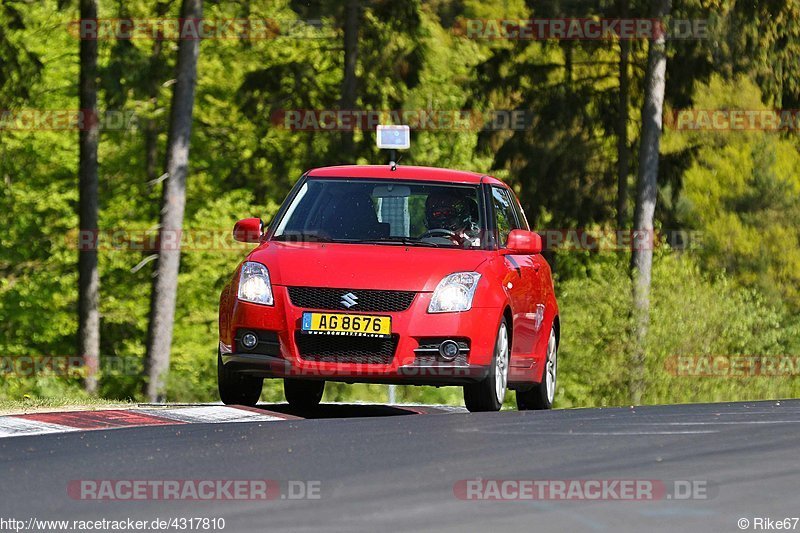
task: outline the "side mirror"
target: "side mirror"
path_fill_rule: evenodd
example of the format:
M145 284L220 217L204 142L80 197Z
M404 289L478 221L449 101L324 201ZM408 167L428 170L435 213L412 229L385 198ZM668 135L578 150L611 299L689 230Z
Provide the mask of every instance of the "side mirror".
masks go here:
M506 253L525 255L531 255L541 253L542 249L542 243L541 236L535 232L519 229L515 229L509 233L506 245Z
M259 243L262 235L262 228L263 224L260 218L248 218L237 221L233 230L233 236L236 241L250 243Z

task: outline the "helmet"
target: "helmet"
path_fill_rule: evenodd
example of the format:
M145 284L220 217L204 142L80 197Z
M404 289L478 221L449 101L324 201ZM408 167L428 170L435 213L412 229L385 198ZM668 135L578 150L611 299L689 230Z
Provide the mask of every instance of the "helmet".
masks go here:
M473 213L477 212L477 205L474 199L459 193L442 191L430 194L426 200L425 214L428 229L446 229L452 231L457 231L470 227L473 217Z

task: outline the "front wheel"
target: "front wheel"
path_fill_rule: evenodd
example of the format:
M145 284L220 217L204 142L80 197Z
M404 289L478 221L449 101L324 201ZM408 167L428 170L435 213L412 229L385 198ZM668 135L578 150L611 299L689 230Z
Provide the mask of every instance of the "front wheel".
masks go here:
M221 355L218 354L218 387L221 401L227 405L235 405L254 406L257 404L261 394L263 383L263 379L238 373L225 368L222 361Z
M510 347L508 329L505 317L499 325L492 364L488 376L480 382L464 386L464 398L467 409L471 412L498 411L502 406L507 390L509 361L510 357Z
M286 378L284 380L284 391L287 402L293 407L301 409L310 409L316 407L320 402L324 393L325 381L319 380L309 380Z
M527 391L517 391L516 396L518 410L543 410L552 408L555 393L557 373L557 356L558 346L554 327L551 331L547 347L547 356L542 381L531 389Z

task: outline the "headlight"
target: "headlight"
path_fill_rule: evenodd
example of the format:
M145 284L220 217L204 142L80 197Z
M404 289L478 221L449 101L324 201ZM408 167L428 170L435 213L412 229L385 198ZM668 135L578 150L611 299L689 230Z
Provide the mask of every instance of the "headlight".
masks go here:
M461 272L448 275L440 281L435 290L428 309L428 313L437 313L467 311L471 309L473 297L477 287L481 275L475 272Z
M238 292L238 299L258 304L269 305L273 305L273 295L268 270L264 265L256 262L245 262L241 270Z

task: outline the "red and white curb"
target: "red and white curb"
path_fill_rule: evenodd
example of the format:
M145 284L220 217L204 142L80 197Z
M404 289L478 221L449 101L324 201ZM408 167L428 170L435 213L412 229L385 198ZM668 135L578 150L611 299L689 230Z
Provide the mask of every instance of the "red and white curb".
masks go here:
M205 423L269 422L296 419L298 417L244 407L215 405L171 408L150 407L121 410L75 411L24 414L0 416L0 438L7 437L35 435L94 430L161 425L175 425Z

